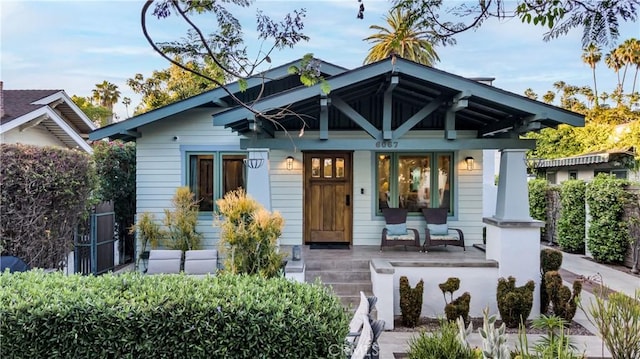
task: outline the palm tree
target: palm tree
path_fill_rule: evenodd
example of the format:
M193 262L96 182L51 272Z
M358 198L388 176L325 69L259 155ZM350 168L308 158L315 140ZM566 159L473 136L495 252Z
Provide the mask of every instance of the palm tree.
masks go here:
M131 103L131 99L128 97L124 97L122 101L122 104L125 106L127 118L129 117L128 110L128 108Z
M416 17L409 10L405 9L396 8L387 13L386 20L388 28L371 24L370 28L379 32L364 39L373 44L364 62L366 64L378 61L394 55L419 63L426 65L431 66L440 60L434 49L434 45L428 40L428 32L423 30L419 30Z
M621 59L625 66L625 75L626 73L626 67L631 66L635 66L635 70L631 92L632 95L635 91L636 82L640 65L640 41L634 38L630 38L623 43L619 48L621 53Z
M590 66L592 70L594 86L595 100L595 105L597 108L598 104L597 87L595 70L596 64L600 61L602 56L600 50L601 49L592 42L590 45L583 49L582 60Z
M109 109L112 114L107 120L107 124L111 124L113 121L113 105L118 102L120 95L117 85L111 83L105 80L102 83L94 85L97 87L92 91L93 97L92 95L93 100L97 102L101 106Z
M620 75L619 71L622 67L622 64L617 54L615 49L614 49L609 52L609 53L605 55L605 64L616 73L618 81L618 85L622 84L621 83Z

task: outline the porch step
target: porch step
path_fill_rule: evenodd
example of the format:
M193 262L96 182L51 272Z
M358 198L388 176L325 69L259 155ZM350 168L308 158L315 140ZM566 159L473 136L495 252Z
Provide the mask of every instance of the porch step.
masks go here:
M311 283L318 279L325 283L348 282L370 282L370 271L342 271L328 270L330 271L322 270L310 270L306 269L306 281Z
M309 283L313 283L318 280L325 285L332 288L334 292L340 299L345 308L355 310L360 301L360 291L362 291L368 296L372 295L372 288L369 264L369 259L362 259L344 258L340 259L328 258L311 258L307 257L305 261L306 266L305 275L305 281Z

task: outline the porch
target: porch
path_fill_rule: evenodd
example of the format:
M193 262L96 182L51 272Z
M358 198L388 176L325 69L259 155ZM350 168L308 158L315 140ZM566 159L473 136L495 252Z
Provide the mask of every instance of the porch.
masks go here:
M286 273L287 277L311 283L318 279L324 284L331 287L345 305L356 307L360 290L370 295L374 295L379 298L376 307L378 319L385 320L385 330L393 329L394 316L400 315L399 298L399 278L406 275L412 288L422 279L424 283L422 315L429 317L443 316L445 303L438 284L444 282L450 277L456 277L461 279L460 289L454 293L454 299L466 291L472 295L471 316L481 316L482 309L488 305L493 314L497 312L495 297L498 275L498 263L494 260L487 260L484 252L474 247L467 247L465 252L461 247L450 246L432 247L426 253L420 252L418 248L398 246L394 247L385 247L381 252L379 246L352 246L348 249L310 249L310 245L303 245L301 249L302 257L301 261L288 261ZM292 246L282 246L281 250L291 254Z

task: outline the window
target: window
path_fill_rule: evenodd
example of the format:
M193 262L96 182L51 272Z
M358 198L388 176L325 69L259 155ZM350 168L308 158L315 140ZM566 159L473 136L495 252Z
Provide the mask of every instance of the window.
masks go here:
M377 162L378 210L388 207L406 208L411 212L418 212L423 208L452 208L452 198L451 188L453 168L452 153L423 153L417 154L391 153L378 153L376 156Z
M578 178L577 173L576 171L569 171L568 175L569 179L570 179L574 180Z
M551 184L557 184L556 172L547 172L546 175L547 182Z
M594 172L594 176L596 176L601 173L603 173L609 175L613 175L618 179L627 179L627 170L621 169L614 169L612 170L602 169L600 170L595 170Z
M210 212L214 210L215 200L222 197L228 192L240 188L245 188L245 182L246 174L243 160L247 157L243 154L221 153L187 153L187 158L189 166L187 182L191 190L199 201L199 207L200 211Z

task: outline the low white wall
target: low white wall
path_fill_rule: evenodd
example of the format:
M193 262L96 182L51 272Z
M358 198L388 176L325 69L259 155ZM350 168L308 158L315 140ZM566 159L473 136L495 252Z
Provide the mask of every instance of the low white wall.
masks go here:
M491 314L497 314L496 293L498 274L498 267L497 262L491 260L472 262L413 262L391 261L380 259L373 259L370 265L373 293L378 299L376 306L378 318L385 321L385 329L390 330L394 328L393 321L396 316L401 314L400 308L399 281L400 277L404 276L408 278L411 288L415 287L421 278L424 282L423 303L421 316L434 318L445 317L444 308L446 304L441 290L438 285L445 282L449 277L456 277L461 280L460 289L453 294L454 299L466 292L471 293L470 316L475 317L481 317L483 308L488 307Z

